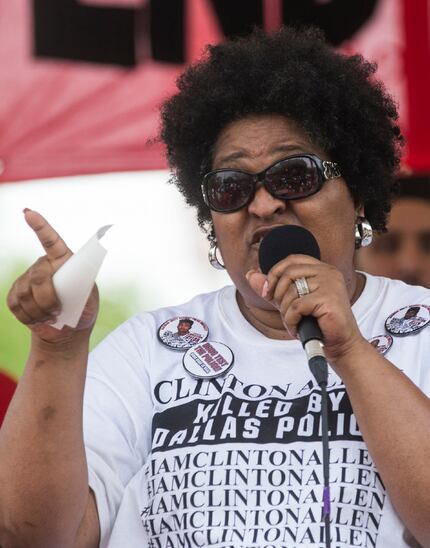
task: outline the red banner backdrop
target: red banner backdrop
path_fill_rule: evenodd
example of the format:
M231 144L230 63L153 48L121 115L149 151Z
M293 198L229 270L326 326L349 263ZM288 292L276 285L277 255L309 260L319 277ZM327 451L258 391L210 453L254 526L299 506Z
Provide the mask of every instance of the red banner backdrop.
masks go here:
M430 149L426 133L430 125L430 82L429 13L427 0L349 0L347 16L344 0L306 2L310 15L304 12L303 3L292 0L251 0L231 2L220 0L176 0L174 4L160 0L57 0L53 2L33 0L0 0L0 181L9 181L100 172L165 168L162 145L156 142L159 104L174 91L174 81L185 63L197 58L206 43L216 43L225 36L246 31L254 23L272 29L294 17L320 23L333 42L349 53L357 51L379 64L379 75L399 103L402 127L408 141L404 163L415 172L430 172ZM105 34L99 34L98 17L105 22ZM351 19L355 8L357 12L356 20Z
M10 401L13 395L16 388L16 381L14 380L7 374L0 369L0 428L1 426L8 407Z

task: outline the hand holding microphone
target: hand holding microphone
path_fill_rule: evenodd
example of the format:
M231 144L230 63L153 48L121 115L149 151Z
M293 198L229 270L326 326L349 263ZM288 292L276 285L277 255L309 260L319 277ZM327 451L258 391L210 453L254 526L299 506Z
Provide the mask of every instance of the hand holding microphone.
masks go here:
M298 335L304 344L310 340L323 340L325 356L333 366L357 344L363 341L351 309L350 299L343 274L334 267L319 260L319 247L313 235L302 227L291 225L273 228L260 243L259 257L262 273L252 272L248 275L249 283L262 297L278 309L286 329L294 337ZM303 295L299 296L297 284ZM266 282L263 287L263 277Z
M277 263L290 255L299 253L320 259L320 250L317 242L311 232L299 226L291 225L285 225L271 230L263 239L260 245L259 252L260 269L266 275ZM304 316L297 325L298 335L306 352L310 369L319 385L323 383L327 386L327 363L323 349L323 337L316 319L312 316ZM306 278L302 276L294 281L299 298L309 295L310 291Z

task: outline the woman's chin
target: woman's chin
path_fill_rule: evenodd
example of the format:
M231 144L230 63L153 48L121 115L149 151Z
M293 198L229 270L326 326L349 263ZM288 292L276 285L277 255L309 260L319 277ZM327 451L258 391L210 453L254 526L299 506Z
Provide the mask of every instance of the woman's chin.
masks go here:
M242 290L237 287L237 298L239 305L243 305L248 308L257 308L262 310L271 311L275 311L276 309L273 305L255 293L250 286Z

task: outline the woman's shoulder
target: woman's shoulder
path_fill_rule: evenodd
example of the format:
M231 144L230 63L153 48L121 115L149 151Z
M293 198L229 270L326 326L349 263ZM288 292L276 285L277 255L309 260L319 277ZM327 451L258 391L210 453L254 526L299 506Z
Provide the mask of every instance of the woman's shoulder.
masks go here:
M386 287L387 294L395 298L408 301L408 300L412 299L419 300L416 302L421 302L430 305L430 289L422 286L408 284L401 280L382 278L383 283Z
M178 322L186 320L191 327L190 332L186 334L188 341L192 336L197 340L206 338L208 325L213 325L215 318L219 317L219 302L225 295L235 291L234 286L226 286L215 291L196 295L186 302L149 311L137 313L121 324L106 336L94 349L91 354L90 369L93 374L100 369L105 370L107 362L120 361L125 361L140 369L140 364L150 362L155 348L160 348L160 338L168 346L179 348L178 343ZM169 343L168 337L176 337L175 341Z
M430 289L421 286L411 285L399 280L365 274L366 282L362 297L355 309L359 317L370 318L376 323L381 322L392 327L400 321L403 321L406 313L411 333L416 330L412 324L413 322L412 316L420 317L425 320L425 324L430 326Z
M430 305L430 289L422 286L408 284L400 280L393 279L380 276L376 276L363 272L362 273L366 279L366 286L365 290L370 294L382 296L386 299L392 299L398 303L403 303L415 298L422 301L425 304Z
M120 336L123 334L128 334L128 336L139 334L139 339L143 330L148 334L157 332L164 325L171 323L173 328L175 323L181 319L188 319L195 320L207 323L208 318L218 314L220 300L225 298L236 291L233 285L229 285L210 292L198 294L193 296L187 301L177 304L170 305L147 311L143 311L135 314L116 328L111 334L113 336Z

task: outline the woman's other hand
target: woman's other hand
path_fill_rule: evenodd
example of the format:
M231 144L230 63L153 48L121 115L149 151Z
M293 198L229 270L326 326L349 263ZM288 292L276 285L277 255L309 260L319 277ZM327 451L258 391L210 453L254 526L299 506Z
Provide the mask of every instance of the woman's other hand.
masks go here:
M270 270L267 276L255 271L248 272L247 279L254 291L261 296L279 310L284 326L292 337L297 337L297 327L301 319L305 316L312 316L316 319L323 334L325 353L332 365L365 342L359 330L352 312L348 290L342 273L332 266L306 255L292 255L278 263ZM309 294L299 298L294 281L299 278L305 278L309 288Z

